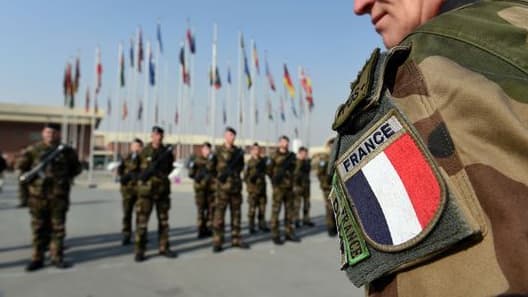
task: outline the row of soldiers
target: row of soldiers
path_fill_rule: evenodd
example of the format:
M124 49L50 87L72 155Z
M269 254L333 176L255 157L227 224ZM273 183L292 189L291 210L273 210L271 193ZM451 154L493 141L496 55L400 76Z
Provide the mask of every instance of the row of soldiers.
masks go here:
M309 217L310 205L310 161L307 157L307 148L301 148L297 156L289 150L289 139L285 135L280 138L277 151L267 158L261 156L261 148L256 142L251 148L249 161L245 164L244 151L235 145L236 131L228 126L224 134L224 144L213 153L210 143L203 144L200 154L189 163L189 172L194 181L198 214L198 234L200 238L213 236L213 252L219 252L223 250L226 211L229 206L231 217L231 246L246 249L250 246L242 240L241 228L242 185L244 181L248 192L250 233L254 234L258 230L254 219L258 219L258 229L265 232L271 231L274 244L282 244L285 240L300 241L293 226L300 227L300 204L304 202L302 223L307 226L314 226ZM74 149L61 143L60 126L56 124L46 124L42 131L42 141L25 148L15 167L23 173L20 177L21 188L28 191L27 204L31 213L32 241L33 252L30 263L26 267L27 272L43 268L45 251L49 249L52 263L59 268L71 267L63 257L66 217L70 203L70 191L74 178L83 170ZM163 144L164 130L156 125L151 132L151 142L146 145L139 139L135 139L131 145L131 152L121 163L118 169L123 199L123 246L132 243L132 215L136 212L135 249L135 261L144 261L147 241L147 227L151 213L155 208L158 222L159 254L169 258L177 257L177 253L170 250L169 237L170 184L169 175L174 168L173 146ZM318 173L324 195L328 196L330 185L326 170L328 163L328 154L321 156ZM270 228L266 224L265 214L267 201L266 188L266 174L271 180L273 191L272 213ZM327 199L327 225L330 236L336 235L334 215ZM285 210L285 235L283 240L279 230L279 215L282 206Z

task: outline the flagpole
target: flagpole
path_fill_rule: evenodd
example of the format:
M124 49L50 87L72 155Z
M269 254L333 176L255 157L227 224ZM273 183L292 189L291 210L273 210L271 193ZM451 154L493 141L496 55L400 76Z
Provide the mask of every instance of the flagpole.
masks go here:
M143 104L143 114L144 118L143 123L143 129L142 129L146 136L148 133L148 129L149 107L149 103L148 105L149 97L149 89L150 67L150 58L151 46L150 41L146 41L146 58L147 64L145 68L144 69L145 80Z
M88 180L88 185L90 188L94 188L97 186L93 182L93 178L94 156L94 145L95 135L94 137L95 129L95 122L96 112L94 107L92 114L91 119L91 123L90 146L90 152ZM95 108L95 102L97 102L97 98L98 78L97 70L98 56L101 54L98 46L95 53L95 65L94 70L95 80L93 92L94 94L94 106Z
M182 127L182 123L184 122L182 110L183 106L183 89L185 86L184 79L185 81L185 75L184 71L185 71L184 65L180 63L180 80L178 94L179 92L179 101L177 109L178 119L177 123L178 139L178 148L177 155L178 153L178 158L181 158L182 154L182 134L183 132ZM181 51L185 51L185 44L183 41L181 44Z
M116 100L118 108L116 111L117 111L117 115L119 114L119 110L121 100L120 96L121 86L121 66L122 60L123 46L121 42L118 47L118 53L117 74L117 79ZM120 120L118 115L115 119L116 123L116 133L114 139L114 147L113 162L117 161L118 156L118 152L120 127ZM109 112L108 110L107 113Z
M230 117L232 113L232 107L231 103L232 99L231 97L232 93L231 86L231 63L232 62L228 61L228 77L226 77L227 86L226 95L226 99L225 116L226 120L225 125L230 125Z
M255 136L254 132L255 132L255 98L256 80L257 81L256 77L255 60L255 55L254 51L255 43L253 39L251 41L251 73L253 80L253 84L250 91L250 103L249 101L250 109L250 135L251 141L254 141Z
M215 118L216 112L216 89L215 85L217 80L216 75L217 64L216 60L217 56L217 37L218 31L217 33L218 28L216 23L214 24L213 35L212 60L212 70L211 68L213 78L211 88L211 130L211 143L214 144L214 140L216 128L216 122Z
M241 143L243 143L243 139L244 133L243 135L244 115L244 108L243 91L242 76L243 68L243 64L244 62L242 61L243 57L242 48L243 37L242 32L239 32L239 47L238 45L239 51L239 68L238 85L239 89L238 100L238 112L237 116L238 128L241 140Z

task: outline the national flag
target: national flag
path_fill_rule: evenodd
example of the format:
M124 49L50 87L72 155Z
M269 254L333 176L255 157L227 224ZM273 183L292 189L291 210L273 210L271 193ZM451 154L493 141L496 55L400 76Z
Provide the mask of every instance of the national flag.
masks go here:
M125 86L125 59L123 49L120 45L119 61L120 67L120 86L123 87Z
M260 75L260 70L258 54L255 42L253 45L253 56L254 64L256 71L257 75Z
M224 101L222 113L223 117L223 124L225 125L227 122L227 114L225 100Z
M280 100L280 115L283 122L287 121L286 120L285 108L284 103L284 99L281 95Z
M64 105L70 107L72 103L71 96L72 98L73 92L72 71L72 67L70 63L67 63L65 69L63 81L64 104Z
M151 86L154 86L155 84L155 67L152 49L151 48L150 43L147 43L147 49L149 68L149 82Z
M284 64L284 73L283 82L289 93L290 97L294 98L295 96L295 89L288 71L286 64Z
M89 112L90 108L90 90L89 85L86 90L85 99L85 112Z
M128 116L128 107L127 102L128 101L124 100L122 110L122 120L126 120Z
M79 55L76 59L75 66L75 73L73 83L73 94L75 94L79 91L78 90L80 83L80 79L81 75L80 70L80 59ZM72 108L75 106L71 106Z
M293 114L295 118L298 118L298 116L295 106L294 102L292 101L291 107L292 111L292 115Z
M160 53L163 53L163 47L161 31L161 26L159 22L157 24L157 39L160 51Z
M183 44L181 47L179 58L180 60L181 72L182 80L184 84L190 85L190 76L186 68L185 55L185 49Z
M95 91L96 95L100 92L102 84L102 80L103 68L101 60L101 52L99 47L97 47L96 52L96 70L97 80L96 87Z
M107 99L107 115L110 116L112 111L111 100L109 96Z
M214 86L217 90L221 88L222 84L221 85L221 80L218 66L217 66L215 71L214 80Z
M134 53L134 40L132 36L130 39L130 47L129 51L130 65L131 68L134 68L134 62L135 58Z
M142 73L142 63L144 59L143 43L142 36L142 30L140 27L138 30L138 45L137 66L138 72Z
M250 89L252 85L252 81L250 71L248 62L247 57L245 52L245 48L244 43L243 36L241 36L240 43L241 48L243 56L244 64L244 72L246 76L247 85L248 89Z
M195 54L196 50L195 37L190 28L188 28L186 34L187 40L191 54Z
M396 116L392 116L378 125L355 149L349 152L346 158L338 166L339 175L344 180L343 185L354 205L358 218L363 224L365 234L377 244L389 247L410 243L418 237L428 231L436 219L443 204L442 191L439 181L426 156L402 123ZM360 169L352 172L360 165Z
M311 80L308 76L304 74L304 70L301 70L301 74L300 72L301 78L301 84L305 92L306 99L310 111L312 110L314 105L313 96L312 85Z
M276 89L273 77L270 71L267 59L266 57L265 66L266 76L267 76L270 88L273 91L277 90Z
M228 67L227 76L227 82L230 86L232 82L231 79L231 72L230 67Z
M143 110L143 103L142 99L139 103L137 114L137 119L138 121L142 120Z

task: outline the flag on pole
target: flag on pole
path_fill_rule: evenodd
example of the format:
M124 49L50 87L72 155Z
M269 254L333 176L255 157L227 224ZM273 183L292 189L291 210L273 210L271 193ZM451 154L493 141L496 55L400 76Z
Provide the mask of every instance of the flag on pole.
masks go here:
M221 80L218 66L217 66L215 71L214 80L214 86L217 90L221 88L222 84L221 85Z
M179 114L178 110L176 110L174 120L175 124L178 125L179 119Z
M90 90L89 85L86 90L85 101L85 112L89 112L90 108Z
M139 73L143 72L142 71L142 63L144 59L143 45L142 34L142 30L140 27L138 30L138 47L137 68Z
M253 46L253 54L254 64L256 71L257 75L260 75L260 71L259 60L256 45L256 43L254 43Z
M157 24L157 39L160 51L160 53L163 53L163 47L161 31L161 26L159 22Z
M130 47L129 51L130 65L131 68L134 68L134 62L135 58L134 53L134 40L132 36L130 39Z
M126 120L128 116L128 107L127 102L128 101L124 100L122 110L122 120Z
M80 58L81 57L77 56L75 66L75 74L73 82L73 94L75 94L79 91L78 90L80 83L80 75L81 77L80 70ZM72 108L75 106L71 106ZM72 103L73 105L73 102Z
M270 71L267 59L266 57L265 65L265 69L267 78L268 78L270 89L275 92L276 90L276 89L273 77Z
M195 54L196 50L195 37L190 28L188 28L186 34L187 40L191 54Z
M152 49L149 42L147 45L148 60L149 66L149 82L151 86L154 86L155 84L155 67Z
M307 104L308 102L308 107L310 111L312 110L314 106L313 95L311 79L306 74L305 76L304 71L302 68L301 73L301 84L305 92L306 98Z
M107 99L107 115L110 116L111 114L112 107L111 104L111 99L109 96Z
M222 109L223 118L223 124L226 125L227 121L227 117L226 104L224 99L223 110Z
M125 61L123 48L121 46L120 54L119 54L120 72L120 86L123 87L125 86Z
M284 76L283 80L284 84L287 89L289 93L290 97L294 98L295 96L295 89L288 71L287 66L288 65L284 64Z
M295 104L294 99L291 104L292 113L296 119L297 117L298 119L298 115L295 107Z
M270 97L268 97L267 103L268 119L272 121L273 119L273 115L272 102Z
M102 78L103 68L101 60L101 52L99 47L97 47L96 52L96 73L97 77L96 90L95 88L96 96L100 92L102 84Z
M142 99L139 103L137 114L137 120L140 121L142 120L143 110L143 104Z
M97 96L95 96L94 101L94 113L97 114L99 113L99 109Z
M250 89L252 85L252 81L249 66L247 56L246 56L244 43L243 36L241 36L240 44L243 56L244 62L244 72L246 76L247 84L248 89Z
M181 47L179 58L180 59L181 73L182 79L184 84L187 84L189 87L190 85L190 76L186 68L185 57L185 49L183 44Z
M280 115L283 122L287 121L286 120L286 117L284 103L284 99L281 95L280 100Z
M227 82L230 86L231 84L231 72L230 67L228 67L227 78Z
M63 83L64 101L64 105L70 107L71 107L72 103L72 102L71 98L73 93L72 78L72 67L70 63L67 63L65 69Z

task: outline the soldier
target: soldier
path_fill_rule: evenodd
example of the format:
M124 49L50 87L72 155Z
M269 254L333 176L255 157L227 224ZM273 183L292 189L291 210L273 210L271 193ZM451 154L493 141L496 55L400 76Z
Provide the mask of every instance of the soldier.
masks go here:
M249 248L248 244L242 241L241 234L242 181L240 175L244 167L244 151L235 145L236 132L232 127L227 127L224 133L225 144L218 148L217 155L218 162L216 167L218 184L216 193L214 221L213 252L217 253L223 250L222 246L224 239L224 223L226 209L229 205L231 216L232 246L245 249Z
M63 252L65 233L66 214L69 208L70 199L69 197L71 185L74 177L78 175L82 169L76 153L71 147L61 144L60 124L46 124L42 131L42 141L28 147L19 160L16 167L23 172L27 172L26 178L21 178L28 184L29 192L28 204L31 216L31 225L33 236L32 244L33 250L31 262L26 266L26 271L32 271L42 268L44 264L44 253L48 243L52 264L58 268L67 268L72 265L63 259Z
M215 182L217 158L212 152L212 147L209 142L205 142L201 147L201 151L199 156L192 159L189 165L189 177L194 179L195 202L197 207L197 216L198 238L204 238L212 235L212 225L213 217L216 180Z
M135 262L141 262L145 260L145 254L147 238L147 228L150 215L155 206L158 222L159 254L169 258L177 257L177 253L170 250L169 239L169 212L171 203L170 198L170 182L168 176L172 170L174 159L172 146L163 145L164 130L158 126L153 126L151 134L151 143L147 144L140 155L141 165L140 164L141 172L139 177L138 194L138 199L136 207L137 222L135 244Z
M140 166L141 162L139 157L143 148L143 143L141 139L135 138L130 146L130 153L120 164L118 168L118 174L120 178L120 185L121 183L120 191L122 195L123 214L122 227L122 245L129 245L131 240L132 218L133 211L138 198L138 180L141 169Z
M278 245L283 244L279 229L279 216L281 208L284 204L285 216L284 224L286 235L286 240L295 242L299 242L300 238L296 236L293 226L294 214L293 176L295 167L295 162L296 158L295 154L289 151L289 138L283 135L279 139L278 150L268 159L267 172L272 181L273 193L271 223L272 241Z
M246 166L244 173L244 178L248 195L249 209L248 213L249 229L250 234L256 233L255 222L255 217L258 211L258 226L261 231L266 232L270 231L266 223L265 215L267 202L266 185L266 179L265 175L266 171L266 164L267 158L260 156L260 147L258 143L254 143L250 151L251 156Z
M528 86L528 1L420 0L416 1L354 0L356 14L370 14L374 25L389 50L385 52L375 50L351 88L350 98L338 109L333 127L339 134L333 149L334 181L331 196L335 205L343 258L343 267L356 285L366 284L369 296L526 296L528 290L528 227L526 211L528 207L528 106L527 102Z
M319 181L321 190L323 193L323 198L325 202L326 214L326 223L328 235L332 237L336 236L337 234L336 224L334 214L329 196L331 189L331 177L328 172L329 158L330 158L329 153L334 141L334 137L333 139L328 140L325 146L325 152L319 156L319 164L317 170L317 174Z
M294 213L295 219L294 219L296 228L301 227L300 213L302 204L303 219L302 222L303 226L313 227L314 223L310 219L310 181L311 161L308 157L308 149L304 146L299 148L294 172L294 193L295 197L294 204Z

